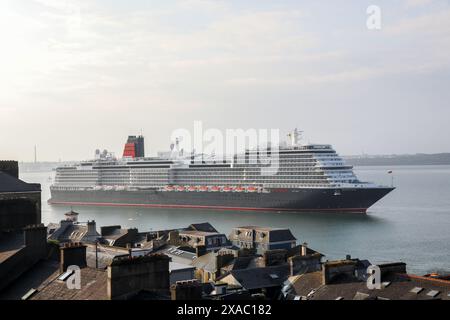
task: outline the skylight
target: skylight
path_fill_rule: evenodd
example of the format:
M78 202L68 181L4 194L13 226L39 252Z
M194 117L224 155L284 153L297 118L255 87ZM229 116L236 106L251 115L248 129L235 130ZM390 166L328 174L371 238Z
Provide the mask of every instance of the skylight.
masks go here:
M441 291L434 290L430 290L427 294L427 296L434 297L436 297L440 292Z
M67 280L67 279L71 274L72 276L73 270L69 270L65 272L58 277L58 280L63 281Z
M416 287L412 289L409 291L412 293L418 294L423 291L423 288L419 287Z

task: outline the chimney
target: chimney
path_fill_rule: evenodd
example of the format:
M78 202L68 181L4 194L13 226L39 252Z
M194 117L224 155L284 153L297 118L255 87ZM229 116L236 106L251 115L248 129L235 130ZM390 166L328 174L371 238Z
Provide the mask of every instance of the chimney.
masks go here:
M167 233L167 232L163 230L164 231L157 231L156 233L156 237L159 238L160 238L166 235Z
M264 262L265 266L273 266L282 264L286 262L287 260L287 250L283 249L272 249L274 250L269 250L265 251L263 256L264 258Z
M220 269L230 262L234 259L234 255L231 253L219 253L216 257L216 266L218 274L219 276L220 272Z
M329 261L322 264L322 284L325 285L331 283L334 278L339 275L345 275L351 278L355 276L355 271L356 263L355 261L342 260L338 261Z
M291 276L299 274L307 273L311 272L320 271L321 269L321 263L322 255L317 253L315 254L311 254L306 256L296 255L288 258L288 262L290 269L290 274Z
M47 255L47 228L42 224L35 225L31 225L24 228L24 240L25 246L31 248L33 254L39 256L43 258Z
M171 295L171 300L201 300L203 291L201 283L196 279L192 279L194 280L178 281L170 287Z
M256 249L254 248L242 248L238 250L237 256L240 257L246 257L255 256L256 254Z
M221 281L214 283L215 293L218 295L222 295L227 293L227 290L228 284L224 282L219 282Z
M304 242L301 247L301 254L302 256L306 256L307 254L307 248L308 244L305 242Z
M76 243L64 243L64 246L60 248L60 271L61 273L67 270L67 267L71 265L75 265L81 268L86 267L87 263L86 262L86 248L88 247L78 242Z
M168 235L168 239L167 242L172 245L180 245L179 232L175 230L172 231L170 231Z
M150 241L159 238L156 236L158 235L153 232L148 232L146 235L146 241L148 242Z
M92 220L87 222L87 234L85 235L92 237L96 237L97 235L96 227L96 223L95 220Z
M204 245L198 245L198 247L197 245L195 249L196 251L196 256L199 257L205 255L207 253L206 246Z
M290 271L290 275L293 276L300 272L302 259L302 256L292 256L294 257L289 257L288 260Z
M111 226L102 226L100 229L101 236L107 236L114 232L116 230L120 230L121 228L121 226L119 225L113 225Z
M397 262L393 263L389 263L376 265L380 268L381 275L382 277L390 273L395 273L406 274L406 263L400 262Z
M38 224L36 225L30 225L24 228L24 242L26 246L40 246L44 243L45 245L47 242L47 228L42 224Z
M120 258L116 257L108 267L107 292L109 300L123 300L129 298L143 290L148 291L165 294L169 294L169 257L162 254L149 254L151 255L134 257L125 256Z
M64 231L68 226L73 225L73 221L71 220L61 220L60 223L60 228L64 228Z

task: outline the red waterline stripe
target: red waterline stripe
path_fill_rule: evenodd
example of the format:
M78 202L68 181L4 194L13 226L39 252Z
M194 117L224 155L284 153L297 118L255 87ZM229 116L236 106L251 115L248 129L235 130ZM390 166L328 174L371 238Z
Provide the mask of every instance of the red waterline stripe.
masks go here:
M216 206L187 205L175 205L153 204L139 204L117 203L110 203L88 202L75 202L53 201L48 200L48 204L53 204L77 205L86 206L100 206L133 207L148 207L171 208L188 208L211 209L227 210L248 211L289 211L293 212L298 211L320 211L341 212L343 211L348 212L352 212L365 213L367 209L365 208L356 208L320 209L300 209L278 208L267 208L245 207L238 207Z

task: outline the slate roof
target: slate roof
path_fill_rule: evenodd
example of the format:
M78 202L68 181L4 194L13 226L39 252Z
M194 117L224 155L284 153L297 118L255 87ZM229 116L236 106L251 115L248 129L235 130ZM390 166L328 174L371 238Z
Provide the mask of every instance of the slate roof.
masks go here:
M297 239L294 237L289 229L275 229L270 231L269 236L270 242L286 241L290 241L295 240Z
M169 262L169 270L170 272L180 270L194 269L196 268L190 265L183 264L175 262Z
M5 192L40 192L41 188L40 184L33 184L27 183L10 175L0 171L0 193Z
M218 233L218 232L210 223L206 222L202 223L196 223L189 225L188 229L191 230L209 232Z
M228 277L233 277L243 288L248 290L281 286L287 278L289 274L290 270L288 264L284 265L274 266L269 267L257 268L251 268L247 269L235 270L230 271L230 274L223 277L219 280L226 282Z
M257 240L260 242L272 242L289 241L293 241L297 240L293 235L289 229L275 228L268 227L250 226L242 226L233 229L233 231L238 230L254 230L257 232L263 232L268 235L262 239ZM240 238L240 236L235 234L235 232L231 232L230 239L234 239L236 240Z
M129 233L128 229L124 229L120 228L121 229L115 229L110 232L106 234L102 235L102 238L109 240L116 240Z
M86 261L88 266L94 268L96 267L96 261L99 268L105 268L113 262L114 257L118 256L122 256L128 254L128 250L116 247L112 248L106 247L108 246L98 245L97 250L97 254L96 254L94 245L88 245L86 253Z
M215 232L204 231L190 230L181 230L180 232L179 230L179 235L184 235L201 236L219 235L223 235L223 234Z
M192 265L196 267L197 269L201 269L205 270L209 272L214 272L218 271L217 268L217 261L216 257L219 255L224 254L233 254L233 252L234 251L223 248L215 252L209 252L206 254L199 257L197 257L192 261ZM226 266L231 266L236 259L237 258L233 258L230 262L225 265L223 269L226 270Z
M307 296L311 300L334 300L338 299L347 300L371 300L378 299L401 300L428 300L437 299L450 300L450 281L403 274L391 274L381 279L385 286L378 290L369 290L365 281L358 281L342 282L325 285L322 285L321 276L321 272L314 272L288 278L294 290L291 293L298 296ZM412 292L413 288L422 288L418 293ZM434 291L439 293L435 296L429 295Z
M81 289L79 290L68 289L66 282L57 279L60 275L59 271L55 272L52 276L49 282L38 287L35 294L31 296L31 300L107 300L107 274L106 270L90 268L83 268L81 271Z
M322 284L322 274L321 270L316 272L313 272L289 277L288 280L292 287L292 291L291 293L297 296L306 296L314 289L319 288Z
M22 248L24 247L24 240L23 231L17 232L0 233L0 264L7 260Z
M179 247L171 245L166 245L161 248L155 251L157 253L162 253L172 258L172 261L175 262L183 264L191 264L194 259L196 258L196 254L185 250L184 251L182 247Z
M255 258L251 256L247 256L249 257L236 257L234 261L232 266L232 270L236 270L248 268L248 267L253 259Z
M86 225L76 224L69 224L62 226L61 225L50 224L48 230L53 230L53 231L48 238L53 240L57 240L61 242L66 242L70 241L75 242L92 242L96 240L94 238L101 236L97 232L95 237L91 237L87 236L88 228Z
M290 257L301 254L302 246L303 245L297 245L287 250L287 256ZM325 256L319 252L308 247L307 247L306 251L307 255L320 254L318 255Z
M54 277L58 272L59 268L59 264L57 261L49 260L40 260L31 268L25 272L8 287L1 291L0 296L0 300L20 300L29 290L33 288L37 288L42 285L49 282L52 278L52 274Z
M217 262L216 258L218 254L214 252L210 252L206 254L196 258L192 261L192 265L198 269L202 269L212 273L217 271Z

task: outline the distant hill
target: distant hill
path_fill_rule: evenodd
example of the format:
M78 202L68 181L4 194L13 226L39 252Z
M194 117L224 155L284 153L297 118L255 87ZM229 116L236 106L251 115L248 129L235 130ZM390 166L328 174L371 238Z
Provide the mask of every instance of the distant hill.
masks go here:
M408 165L450 165L450 153L440 153L438 154L433 154L391 155L376 155L372 156L368 155L360 156L346 156L344 157L347 163L356 166L371 166Z

